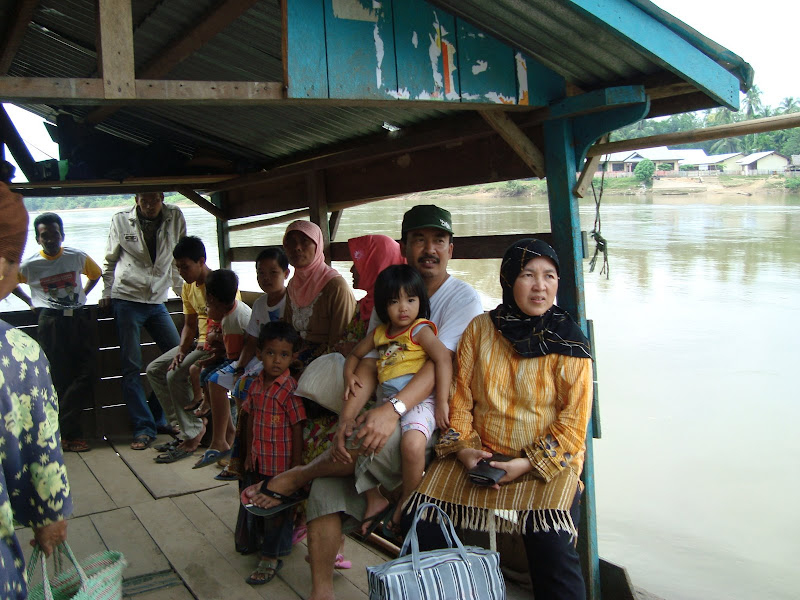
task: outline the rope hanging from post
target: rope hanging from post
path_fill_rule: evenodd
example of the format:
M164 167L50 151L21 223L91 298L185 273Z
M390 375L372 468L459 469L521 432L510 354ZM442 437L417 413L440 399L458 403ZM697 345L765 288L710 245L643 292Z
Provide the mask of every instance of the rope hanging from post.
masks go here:
M595 268L599 254L603 253L603 263L600 274L606 274L607 279L610 278L610 269L608 261L608 245L606 240L601 234L601 222L600 209L604 186L605 169L601 176L600 190L598 194L595 188L594 181L592 181L592 190L595 201L596 208L596 212L593 230L590 233L591 237L595 240L596 244L595 252L589 264L589 271L593 272Z

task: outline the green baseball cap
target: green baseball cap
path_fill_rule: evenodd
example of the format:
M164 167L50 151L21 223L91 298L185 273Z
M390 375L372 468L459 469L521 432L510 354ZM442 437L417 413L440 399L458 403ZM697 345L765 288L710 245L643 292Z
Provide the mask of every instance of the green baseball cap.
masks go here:
M451 234L453 234L451 213L445 209L432 205L417 205L408 210L404 215L402 223L401 234L402 239L405 239L407 232L412 230L426 228L435 228L444 230Z

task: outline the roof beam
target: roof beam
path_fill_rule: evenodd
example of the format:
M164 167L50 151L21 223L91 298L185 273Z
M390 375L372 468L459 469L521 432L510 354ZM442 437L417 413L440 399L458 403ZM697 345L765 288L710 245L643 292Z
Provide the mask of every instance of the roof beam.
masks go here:
M135 80L135 97L128 99L107 98L103 79L89 78L50 78L0 77L0 99L23 103L95 104L100 101L114 102L119 105L167 102L182 104L235 104L276 102L283 99L283 84L278 82L196 81L170 80Z
M224 211L209 201L189 187L180 187L176 190L185 197L218 219L223 220L227 220Z
M35 161L13 123L1 103L0 105L0 144L4 143L9 149L16 162L29 181L33 181L35 177L34 169Z
M21 44L28 26L32 19L34 10L39 5L39 0L19 0L13 12L13 16L9 19L8 26L0 39L0 75L6 75Z
M734 110L739 109L739 79L679 35L627 0L569 0L570 4L581 10L621 39L633 45L648 55L650 59L683 79L692 83L720 104Z
M545 160L542 152L519 127L516 123L509 118L505 113L480 111L481 115L489 124L509 145L520 158L529 166L536 177L541 178L545 177Z
M719 139L757 133L800 127L800 112L790 114L751 120L728 125L722 125L687 131L663 134L608 143L600 143L590 147L587 153L587 157L591 157L621 151L647 148Z
M141 79L160 79L166 75L176 66L207 43L259 0L227 0L220 3L206 14L198 23L183 35L169 44L164 51L141 69L137 76ZM91 112L86 118L86 122L93 125L101 122L117 111L120 107L104 106Z
M97 8L98 70L102 79L105 99L133 99L136 95L131 0L97 0Z

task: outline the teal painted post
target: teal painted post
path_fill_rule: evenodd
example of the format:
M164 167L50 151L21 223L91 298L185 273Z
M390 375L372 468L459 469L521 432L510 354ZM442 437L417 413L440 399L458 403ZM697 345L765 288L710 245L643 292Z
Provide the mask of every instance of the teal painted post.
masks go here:
M578 199L573 193L576 182L576 162L571 119L559 119L544 123L546 169L550 216L554 245L560 261L560 276L558 298L558 305L569 312L586 333L587 329L584 294L583 269L583 246L581 236ZM585 487L581 502L580 532L578 546L589 600L601 599L594 483L592 425L590 420L586 438L586 452L582 477Z
M216 221L219 268L224 268L229 269L231 265L230 257L230 240L229 225L227 220L218 219ZM219 192L211 195L211 199L212 203L223 209L223 201L225 194L224 192Z

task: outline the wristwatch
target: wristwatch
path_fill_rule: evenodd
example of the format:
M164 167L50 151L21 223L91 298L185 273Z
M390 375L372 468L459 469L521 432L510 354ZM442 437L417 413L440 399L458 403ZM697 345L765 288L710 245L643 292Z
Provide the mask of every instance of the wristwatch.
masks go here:
M392 405L395 412L401 417L406 413L408 409L404 403L400 400L394 397L392 397L389 401Z

